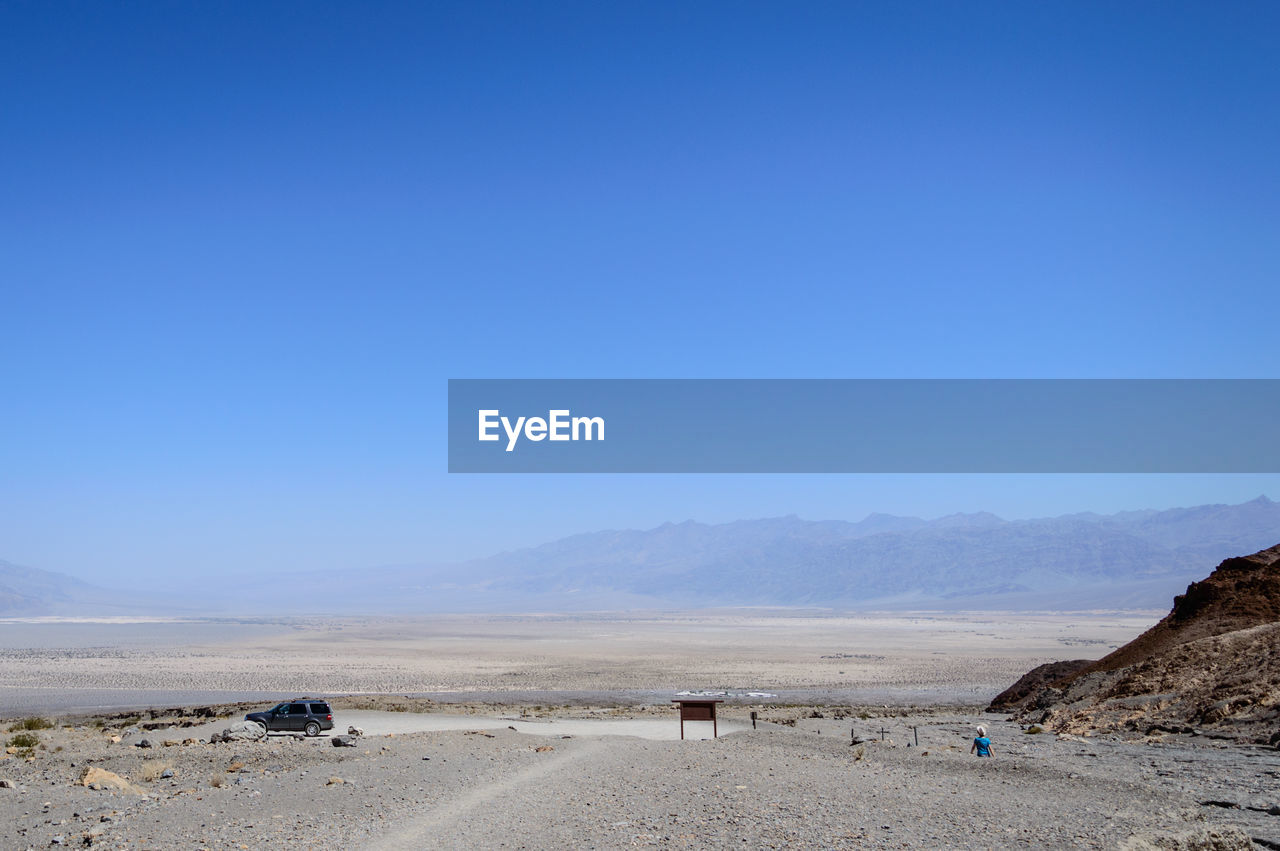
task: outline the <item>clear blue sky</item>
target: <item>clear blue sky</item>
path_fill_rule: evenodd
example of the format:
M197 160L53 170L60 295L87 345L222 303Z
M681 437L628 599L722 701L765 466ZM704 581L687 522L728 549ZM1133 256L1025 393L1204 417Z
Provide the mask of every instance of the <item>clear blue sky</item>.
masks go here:
M1280 10L1276 3L590 3L524 4L14 3L0 8L0 558L99 580L133 580L175 571L355 567L475 556L594 528L785 514L856 519L873 510L926 515L985 509L1011 517L1280 497L1280 477L464 477L445 474L445 380L450 377L1280 377L1273 318L1280 313L1280 69L1274 57Z

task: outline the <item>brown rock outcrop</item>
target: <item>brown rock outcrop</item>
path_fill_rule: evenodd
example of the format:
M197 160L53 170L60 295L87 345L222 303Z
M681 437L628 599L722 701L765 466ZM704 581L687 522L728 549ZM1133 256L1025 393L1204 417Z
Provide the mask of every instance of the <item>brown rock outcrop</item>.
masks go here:
M1144 661L1177 645L1263 624L1280 622L1280 544L1252 555L1224 560L1205 580L1191 584L1185 593L1174 598L1174 605L1169 615L1129 644L1124 645L1077 674L1113 670Z
M1078 662L1054 664L1079 667L1060 673L1049 665L1035 669L993 702L1021 710L1023 717L1064 733L1085 733L1105 731L1206 733L1239 740L1280 744L1280 599L1280 549L1279 545L1252 555L1224 560L1210 576L1189 586L1186 593L1175 598L1173 610L1147 632L1098 661L1080 666Z

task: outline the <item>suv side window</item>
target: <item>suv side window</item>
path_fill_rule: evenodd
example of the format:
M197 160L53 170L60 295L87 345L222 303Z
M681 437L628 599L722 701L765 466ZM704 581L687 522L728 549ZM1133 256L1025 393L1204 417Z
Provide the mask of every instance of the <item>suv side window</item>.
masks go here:
M307 711L306 705L301 703L294 703L289 705L289 715L305 715Z
M310 708L312 713L318 715L326 715L330 713L330 709L328 705L324 703L311 703Z

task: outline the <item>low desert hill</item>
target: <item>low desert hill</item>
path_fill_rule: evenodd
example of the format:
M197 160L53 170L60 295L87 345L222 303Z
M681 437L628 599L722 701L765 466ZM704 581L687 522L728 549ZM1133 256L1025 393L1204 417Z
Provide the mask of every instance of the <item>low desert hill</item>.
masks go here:
M1141 636L1095 662L1063 662L1037 668L992 702L993 711L1013 711L1059 732L1133 731L1146 733L1160 731L1207 733L1245 741L1280 743L1280 569L1279 545L1248 556L1226 559L1204 580L1190 584L1185 594L1177 596L1169 614Z

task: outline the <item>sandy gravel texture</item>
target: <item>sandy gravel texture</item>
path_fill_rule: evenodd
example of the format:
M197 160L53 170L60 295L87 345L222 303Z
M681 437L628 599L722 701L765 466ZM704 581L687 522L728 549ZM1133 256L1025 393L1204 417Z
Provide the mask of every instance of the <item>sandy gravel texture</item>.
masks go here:
M17 849L80 845L89 833L93 847L122 848L606 848L639 847L798 848L1113 848L1134 834L1170 832L1197 826L1234 826L1265 842L1280 842L1280 815L1268 815L1280 792L1280 752L1171 739L1141 743L1028 734L1000 718L937 712L914 716L875 717L865 710L846 710L844 718L830 718L831 708L774 707L767 712L776 721L711 740L670 741L585 733L566 738L531 735L486 722L470 729L367 736L354 748L334 748L326 738L273 737L264 743L176 744L194 728L133 732L118 744L108 738L119 730L85 725L39 732L44 746L28 761L17 755L0 762L0 774L13 788L0 788L0 847ZM141 788L142 794L89 789L75 783L86 766L110 770ZM985 761L967 755L973 724L981 719L990 726L997 756ZM488 718L519 717L528 707L511 707ZM155 743L147 750L130 744L143 734ZM563 720L591 721L580 707Z
M641 615L453 616L387 619L299 619L269 623L199 623L188 641L175 635L175 624L78 624L11 622L0 624L0 713L91 710L120 706L213 702L284 695L489 693L507 701L513 693L635 693L652 698L688 689L762 690L805 702L829 696L836 701L898 703L987 701L1037 664L1063 658L1097 657L1138 635L1158 618L1156 613L1080 615L973 614L843 615L784 612L694 613Z

